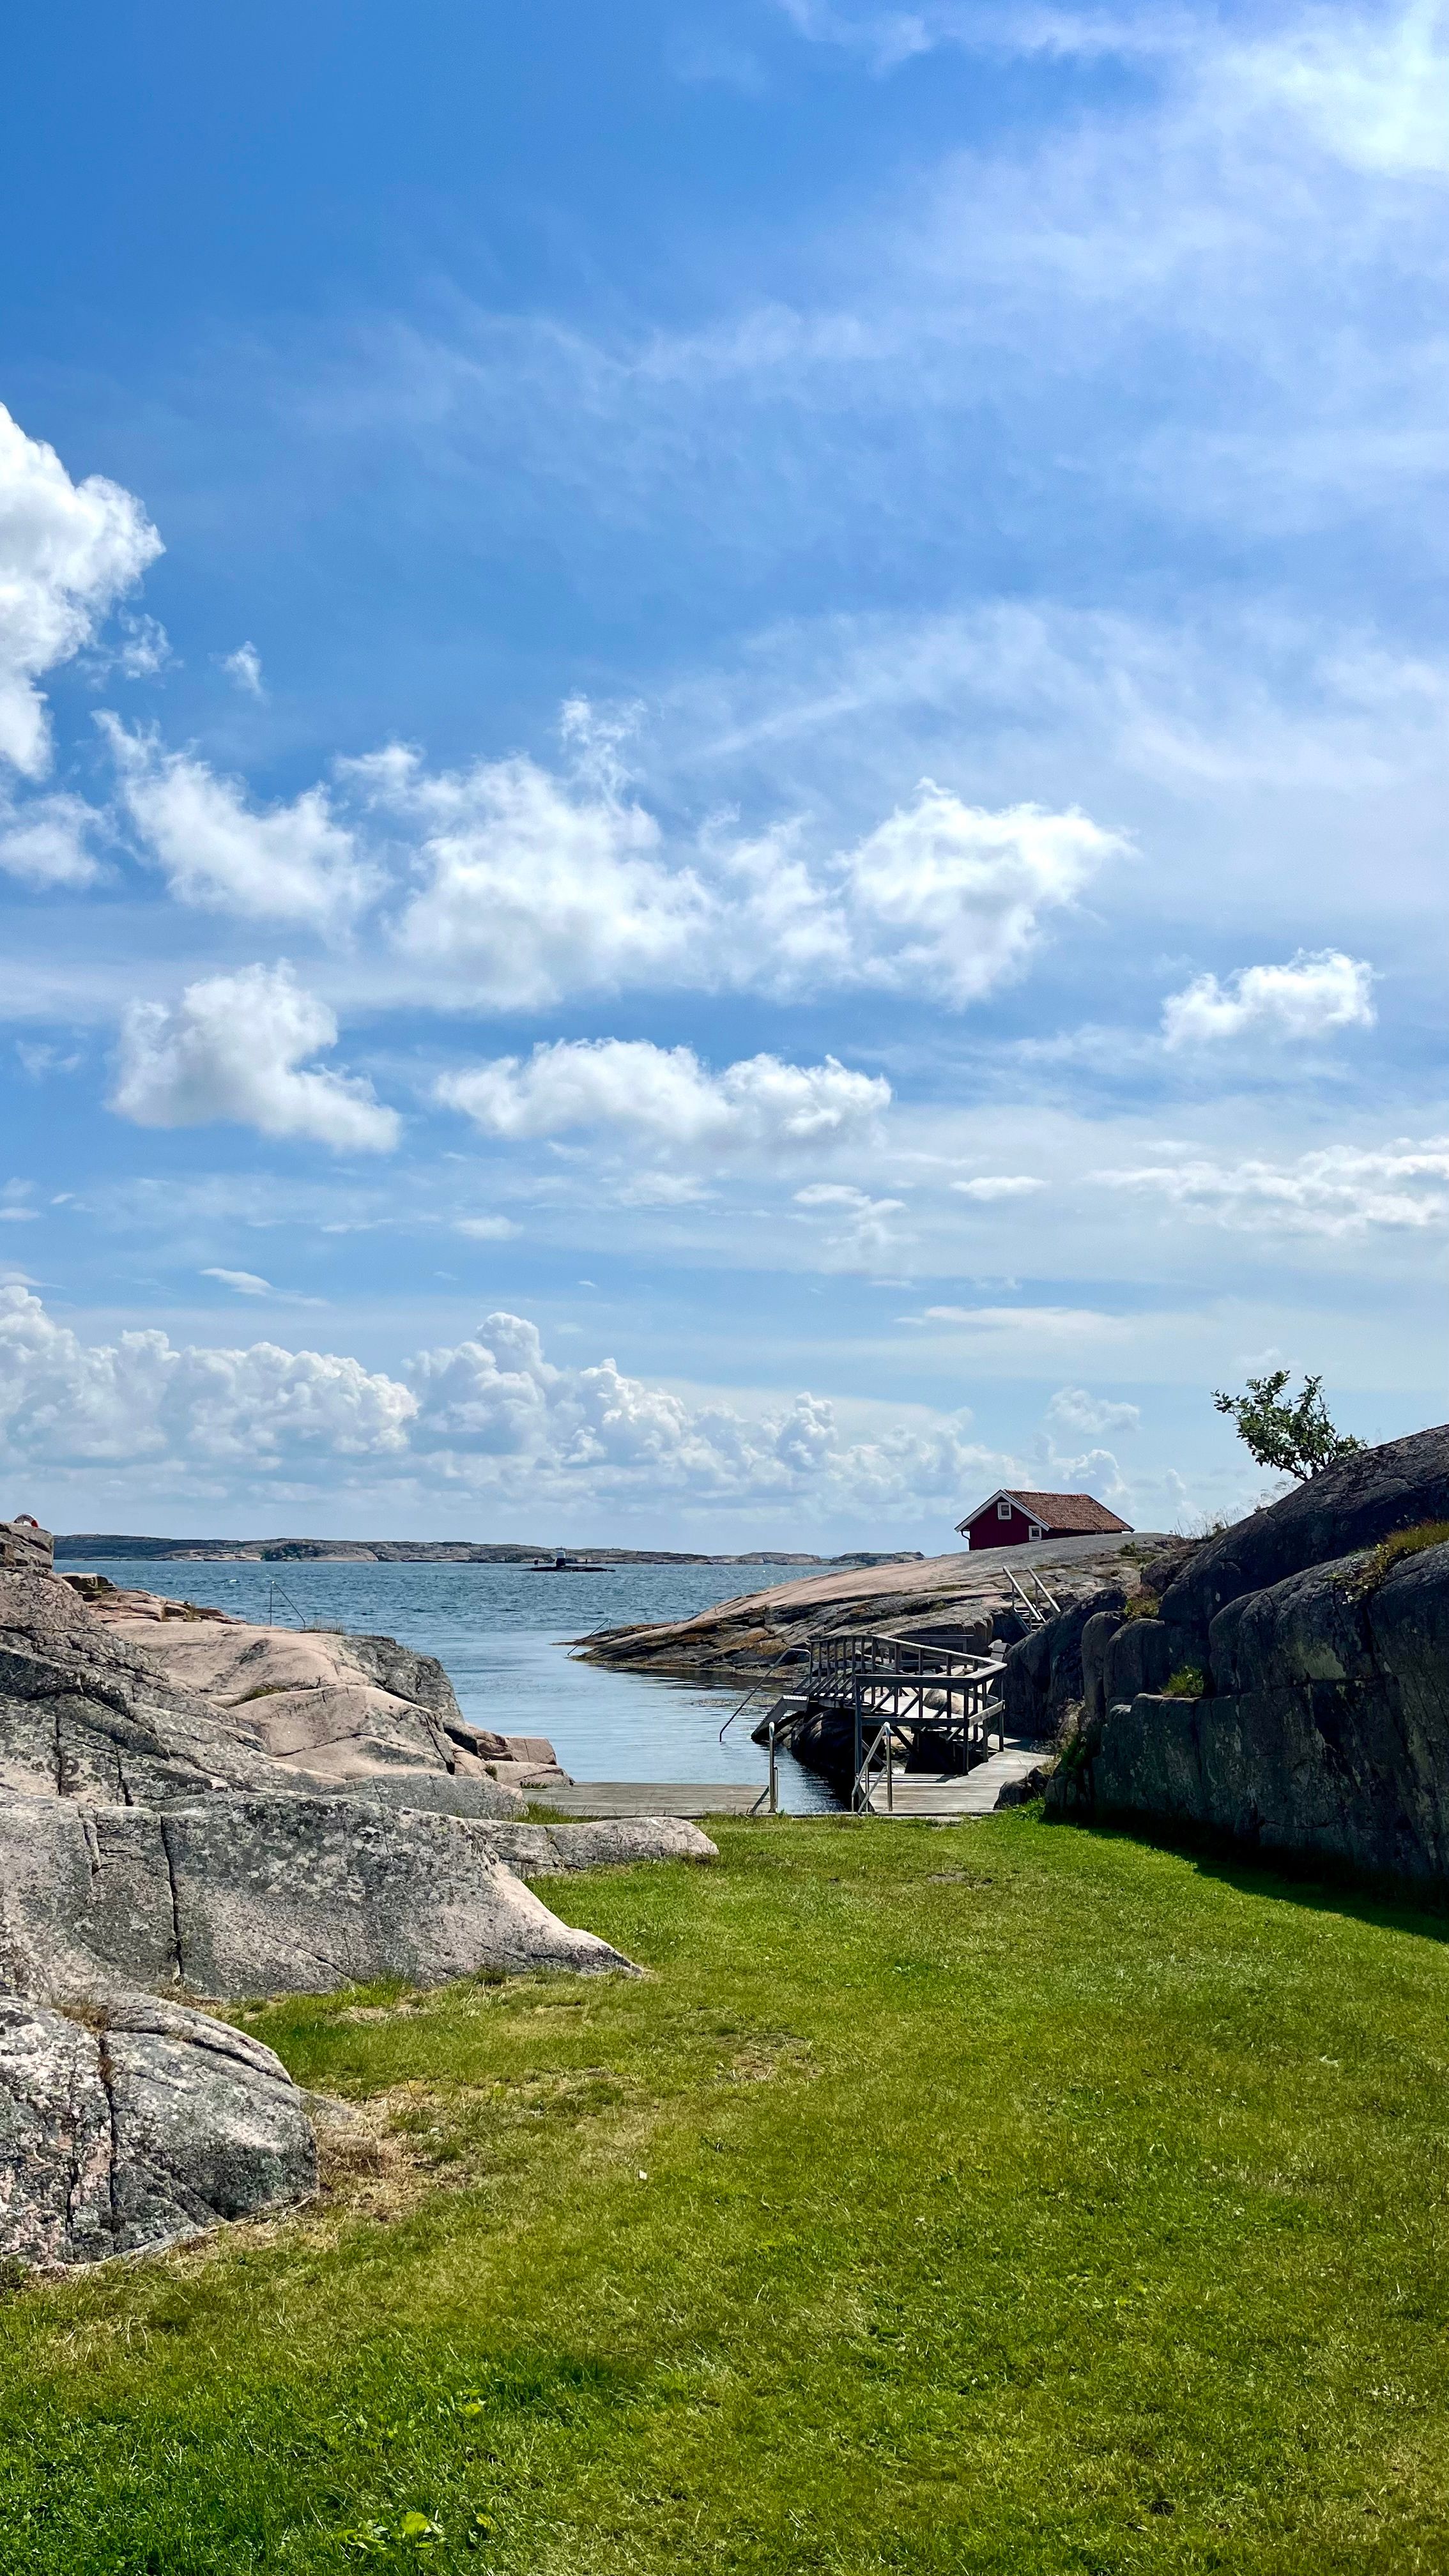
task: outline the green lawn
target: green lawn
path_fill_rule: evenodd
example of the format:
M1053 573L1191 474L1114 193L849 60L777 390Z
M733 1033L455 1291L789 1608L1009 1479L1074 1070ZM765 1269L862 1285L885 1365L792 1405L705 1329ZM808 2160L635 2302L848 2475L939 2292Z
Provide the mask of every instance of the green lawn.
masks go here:
M718 1870L648 1869L550 1885L554 1902L648 1966L647 1979L462 1985L419 1999L382 1989L246 2015L307 2084L374 2105L322 2209L68 2285L29 2287L0 2305L0 2568L83 2576L427 2566L553 2576L703 2569L1442 2571L1449 2566L1449 2026L1449 1955L1441 1922L1040 1822L1031 1810L948 1831L821 1820L721 1826Z

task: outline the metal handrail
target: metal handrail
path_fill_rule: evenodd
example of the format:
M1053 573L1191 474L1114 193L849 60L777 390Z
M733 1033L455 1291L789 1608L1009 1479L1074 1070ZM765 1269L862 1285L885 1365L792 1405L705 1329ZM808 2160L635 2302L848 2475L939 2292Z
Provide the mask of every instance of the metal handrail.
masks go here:
M1032 1599L1012 1568L1006 1566L1003 1570L1029 1621L1039 1625L1047 1624L1039 1601ZM1060 1607L1036 1569L1023 1567L1022 1573L1024 1579L1031 1582L1047 1605L1053 1618L1060 1615Z
M854 1781L852 1791L852 1808L855 1813L871 1812L870 1775L882 1741L886 1744L887 1813L893 1815L893 1721L887 1720L879 1729L865 1754Z
M795 1644L785 1650L766 1671L749 1689L719 1730L718 1741L722 1744L728 1731L762 1689L766 1687L783 1665L804 1655L810 1655L812 1650L803 1644Z

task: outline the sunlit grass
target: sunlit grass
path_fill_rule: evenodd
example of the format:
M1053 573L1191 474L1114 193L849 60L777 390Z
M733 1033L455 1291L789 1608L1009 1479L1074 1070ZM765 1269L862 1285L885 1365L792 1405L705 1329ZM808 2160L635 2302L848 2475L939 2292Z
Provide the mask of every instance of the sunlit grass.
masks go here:
M133 2267L24 2292L1 2309L0 2566L78 2576L428 2565L560 2576L677 2569L1439 2571L1449 2562L1444 2330L1449 2322L1448 1978L1443 1924L1043 1823L1031 1811L945 1831L820 1819L719 1827L723 1864L549 1882L551 1900L650 1968L647 1979L463 1985L421 1999L382 1989L248 2015L304 2082L360 2104L320 2209Z

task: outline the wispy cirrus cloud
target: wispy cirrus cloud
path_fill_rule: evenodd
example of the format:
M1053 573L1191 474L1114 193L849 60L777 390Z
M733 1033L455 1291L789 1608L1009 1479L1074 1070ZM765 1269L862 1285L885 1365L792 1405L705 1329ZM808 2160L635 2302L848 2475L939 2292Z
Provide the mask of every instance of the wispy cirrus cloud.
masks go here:
M1403 1139L1377 1148L1341 1145L1318 1149L1281 1163L1250 1157L1233 1163L1184 1150L1181 1159L1099 1171L1089 1177L1102 1187L1160 1201L1170 1209L1235 1229L1258 1232L1282 1229L1341 1238L1383 1229L1419 1231L1449 1224L1449 1137L1414 1143Z

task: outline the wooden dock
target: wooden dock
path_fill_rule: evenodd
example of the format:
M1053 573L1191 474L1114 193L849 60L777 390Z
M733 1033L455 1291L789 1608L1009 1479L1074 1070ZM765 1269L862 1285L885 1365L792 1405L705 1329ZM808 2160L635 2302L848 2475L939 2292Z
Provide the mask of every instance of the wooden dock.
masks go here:
M537 1792L537 1803L566 1817L583 1819L664 1816L694 1820L715 1815L747 1815L760 1799L761 1789L757 1784L669 1784L653 1782L573 1782L567 1788L550 1786Z
M1043 1746L1008 1738L1000 1751L963 1773L917 1773L895 1769L888 1793L885 1781L877 1774L872 1783L869 1813L880 1818L889 1814L897 1821L947 1821L994 1813L1004 1790L1018 1786L1043 1760Z
M885 1820L889 1811L895 1821L943 1821L987 1814L996 1809L1002 1790L1023 1781L1042 1759L1042 1747L1008 1740L1004 1749L961 1774L915 1773L896 1768L891 1783L892 1808L888 1811L885 1776L876 1775L868 1814ZM574 1782L567 1787L551 1787L539 1793L539 1803L567 1817L581 1819L665 1816L699 1820L714 1816L747 1816L761 1804L762 1788L747 1783Z

